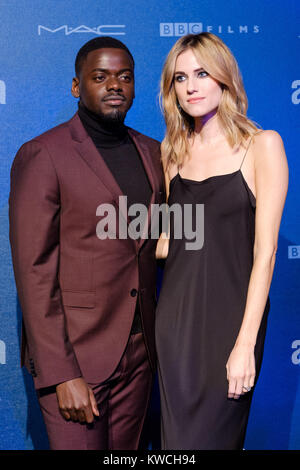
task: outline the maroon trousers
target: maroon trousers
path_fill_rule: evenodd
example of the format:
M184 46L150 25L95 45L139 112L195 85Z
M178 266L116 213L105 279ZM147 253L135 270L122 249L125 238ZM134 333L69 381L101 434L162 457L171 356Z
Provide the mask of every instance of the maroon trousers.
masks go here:
M117 368L111 377L101 384L88 384L93 390L98 406L100 416L95 418L93 424L83 424L65 420L60 413L56 396L55 387L48 393L43 390L38 391L38 398L45 422L51 450L137 450L151 392L153 375L150 368L142 333L130 335L126 349Z

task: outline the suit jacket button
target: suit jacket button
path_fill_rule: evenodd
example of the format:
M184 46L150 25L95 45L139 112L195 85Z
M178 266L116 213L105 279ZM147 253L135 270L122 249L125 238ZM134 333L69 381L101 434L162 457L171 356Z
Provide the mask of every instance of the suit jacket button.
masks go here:
M134 297L137 295L138 291L136 289L132 289L130 293L131 296Z

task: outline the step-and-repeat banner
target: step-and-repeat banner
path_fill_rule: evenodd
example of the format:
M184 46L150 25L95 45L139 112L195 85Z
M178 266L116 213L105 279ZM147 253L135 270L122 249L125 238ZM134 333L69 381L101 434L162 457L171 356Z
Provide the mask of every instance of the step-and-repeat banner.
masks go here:
M24 142L71 117L77 109L77 104L70 91L76 53L85 42L96 36L110 35L123 41L131 51L136 61L136 96L134 104L127 117L127 124L161 141L164 134L164 124L159 108L158 97L160 74L165 57L176 40L184 34L206 31L219 35L232 50L240 66L249 100L249 116L266 129L276 129L284 140L290 171L290 184L281 227L275 272L271 288L271 308L263 364L252 407L245 445L245 449L300 449L300 309L299 304L300 288L300 140L299 136L300 110L300 0L188 0L182 1L160 0L0 0L0 254L0 449L47 449L47 438L29 373L19 368L19 344L21 317L13 275L8 235L8 214L9 172L16 151ZM155 388L149 418L148 437L153 448L159 447L159 404L157 388Z

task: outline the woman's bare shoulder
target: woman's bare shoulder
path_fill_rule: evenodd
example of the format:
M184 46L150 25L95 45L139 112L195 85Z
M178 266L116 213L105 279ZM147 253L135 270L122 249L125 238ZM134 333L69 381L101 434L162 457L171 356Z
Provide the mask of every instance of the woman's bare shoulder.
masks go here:
M277 131L273 130L263 130L255 134L253 138L253 146L252 151L254 156L254 160L256 168L260 167L267 169L271 167L277 167L279 168L286 165L286 158L284 146L283 141L280 135Z
M254 147L259 148L281 148L283 147L283 143L282 139L280 135L277 131L273 130L262 130L253 135L253 141Z

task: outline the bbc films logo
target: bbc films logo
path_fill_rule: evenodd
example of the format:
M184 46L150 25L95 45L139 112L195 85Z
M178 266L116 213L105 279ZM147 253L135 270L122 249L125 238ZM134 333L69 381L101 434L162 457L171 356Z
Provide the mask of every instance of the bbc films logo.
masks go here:
M292 93L291 97L291 100L294 105L298 105L300 102L300 80L294 80L292 83L291 88L296 90Z
M53 34L63 34L66 36L73 34L93 34L99 36L105 36L110 35L119 36L127 34L124 30L127 25L101 25L95 26L89 27L91 26L82 25L75 27L73 27L66 25L59 26L55 28L51 28L47 26L42 25L38 25L38 35Z
M298 246L288 246L288 259L300 259L300 245Z
M206 25L202 22L195 23L160 23L160 37L176 37L183 36L187 34L198 34L204 32L209 32L217 34L256 34L260 32L260 29L258 25L235 25L237 26L229 25Z
M0 80L0 104L6 104L6 86L4 81Z
M2 363L2 365L6 364L6 346L4 341L0 340L0 366Z

